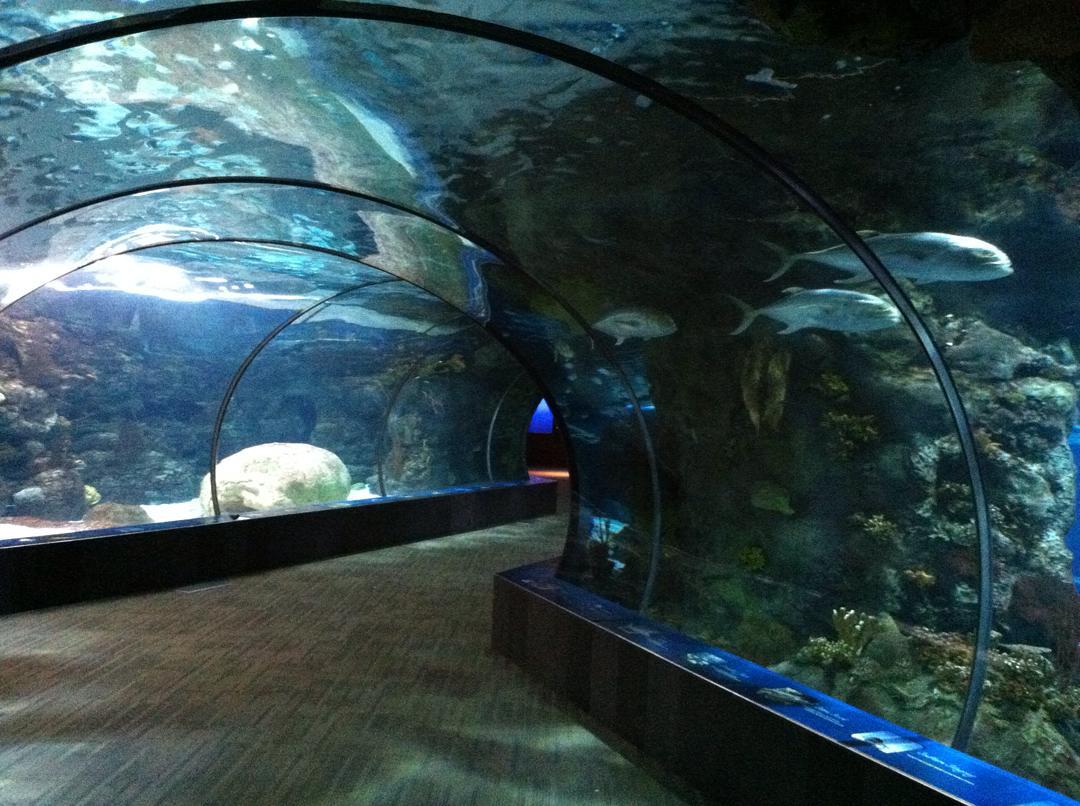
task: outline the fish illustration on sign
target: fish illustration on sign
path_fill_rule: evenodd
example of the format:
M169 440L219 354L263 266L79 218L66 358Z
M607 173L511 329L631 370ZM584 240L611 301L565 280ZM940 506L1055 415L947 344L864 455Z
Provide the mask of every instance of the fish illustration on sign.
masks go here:
M729 299L738 307L743 317L740 323L729 335L737 335L746 330L759 315L782 322L785 326L778 335L785 335L804 329L813 328L845 332L867 332L893 327L901 321L901 315L892 303L874 295L842 289L813 289L789 288L784 291L785 296L778 301L758 309L754 309L741 300L729 295Z
M894 276L908 278L916 283L989 281L1009 276L1014 272L1010 258L995 245L973 237L935 232L896 233L890 234L862 231L860 235ZM791 254L778 245L763 242L782 257L782 264L766 281L772 281L782 276L798 263L807 262L826 266L849 274L839 283L859 283L871 279L870 272L856 254L844 243L820 250Z
M651 339L667 336L677 331L677 326L673 319L665 313L649 309L636 307L620 309L610 312L594 323L593 328L614 338L617 346L630 338Z

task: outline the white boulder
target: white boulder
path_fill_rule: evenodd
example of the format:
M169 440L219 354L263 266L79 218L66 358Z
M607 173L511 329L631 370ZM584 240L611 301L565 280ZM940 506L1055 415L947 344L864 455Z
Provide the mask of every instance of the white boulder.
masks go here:
M349 471L339 457L330 451L312 445L300 443L266 443L244 449L220 461L216 473L218 497L222 514L279 508L289 508L318 503L344 500L349 496L351 484ZM199 501L203 514L214 514L208 473L201 483Z

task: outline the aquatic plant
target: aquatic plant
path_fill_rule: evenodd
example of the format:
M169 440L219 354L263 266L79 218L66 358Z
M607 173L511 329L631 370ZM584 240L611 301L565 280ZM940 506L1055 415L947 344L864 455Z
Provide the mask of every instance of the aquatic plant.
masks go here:
M849 668L853 666L871 641L884 630L882 621L863 612L841 607L832 611L832 624L837 638L814 637L796 653L795 660L799 662L819 666L826 669Z
M859 415L830 410L823 415L820 425L830 434L835 448L843 458L851 458L861 449L877 441L880 437L876 418L873 414Z
M1045 705L1048 714L1053 721L1064 723L1074 722L1080 719L1080 689L1074 686L1053 692L1047 699Z
M832 624L839 641L852 647L855 655L860 655L867 645L881 630L881 625L878 619L863 612L841 607L833 610L832 617Z
M851 645L839 640L832 640L822 637L814 637L796 653L795 658L797 662L821 667L826 669L841 668L849 668L856 662L857 654Z
M965 522L970 520L973 513L971 499L971 490L969 485L956 482L947 481L940 483L935 491L935 499L938 507L949 519Z
M974 429L973 434L975 438L975 442L982 455L991 460L995 461L1008 458L1008 454L1004 450L999 442L995 441L987 430L982 428Z
M986 700L1002 707L1038 710L1052 698L1057 677L1048 649L1018 645L990 649L985 695ZM961 694L968 685L971 669L971 646L967 638L958 633L944 632L938 633L923 627L913 627L908 631L914 645L916 658L933 676L936 684L943 690Z
M788 515L794 514L794 510L791 505L788 491L780 485L770 481L760 481L754 483L751 492L750 504L756 509Z
M930 671L936 684L941 690L960 695L965 691L969 681L970 671L971 648L962 636L956 633L936 632L927 628L916 626L907 631L912 640L915 657L921 665Z
M737 559L740 565L748 572L755 573L763 570L767 563L767 557L764 550L761 546L753 545L744 547L738 552Z
M852 523L858 527L861 533L875 542L891 545L896 543L900 537L900 531L898 525L882 513L867 515L863 513L855 513L850 519Z
M811 388L831 400L837 402L842 402L846 400L850 392L850 388L846 380L836 372L828 370L822 372L816 381L811 384Z
M758 611L750 610L744 617L735 631L732 643L738 653L752 661L766 665L780 661L795 651L797 644L794 634L786 625Z
M1020 707L1033 710L1040 708L1046 702L1055 682L1054 668L1050 659L1035 648L1005 652L991 650L988 676L985 695L988 700L1009 707Z

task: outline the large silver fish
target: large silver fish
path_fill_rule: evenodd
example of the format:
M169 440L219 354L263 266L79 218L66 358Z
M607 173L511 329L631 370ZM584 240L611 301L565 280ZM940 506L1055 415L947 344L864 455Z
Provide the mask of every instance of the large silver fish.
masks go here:
M650 339L667 336L677 331L677 326L673 319L665 313L649 309L636 307L616 310L609 313L594 323L595 329L616 339L616 345L620 345L628 338Z
M1011 260L1002 250L992 244L972 237L945 233L927 232L885 234L861 232L862 237L893 275L910 279L917 283L982 281L998 279L1013 273ZM788 254L773 244L767 246L783 255L782 266L767 279L776 280L797 263L809 262L827 266L849 274L841 283L859 283L871 278L870 272L850 248L843 244L816 251Z
M735 297L728 296L740 309L744 318L730 335L736 335L745 331L759 315L781 321L786 327L778 333L782 335L810 328L815 328L845 332L864 332L888 328L900 323L900 313L891 302L870 294L835 288L805 290L800 288L789 288L784 291L785 298L756 310Z

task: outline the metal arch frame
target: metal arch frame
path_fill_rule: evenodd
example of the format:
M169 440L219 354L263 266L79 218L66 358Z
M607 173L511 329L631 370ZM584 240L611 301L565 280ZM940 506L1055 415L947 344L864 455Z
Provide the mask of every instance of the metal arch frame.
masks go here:
M968 689L952 745L964 749L969 742L986 675L993 605L990 519L989 508L971 424L957 386L930 332L901 287L873 251L850 225L794 172L744 134L692 100L631 69L575 47L533 33L456 15L420 9L340 0L238 0L134 15L59 32L0 49L0 69L78 45L150 30L189 24L255 17L337 17L406 24L482 38L552 57L635 91L674 112L731 147L798 198L826 224L842 242L856 254L896 306L927 357L944 396L958 434L960 448L971 484L979 553L979 616ZM656 565L652 562L645 592L649 593L655 580ZM660 546L654 545L654 559Z
M419 356L411 362L395 384L391 393L388 397L380 423L379 435L375 445L376 459L375 463L380 496L386 497L385 472L384 467L386 448L386 440L389 429L390 418L404 389L415 376L415 372L427 356ZM447 319L446 321L433 324L420 334L426 335L435 328L450 323L454 319ZM459 311L456 318L467 316ZM471 325L477 324L475 320L471 320Z

